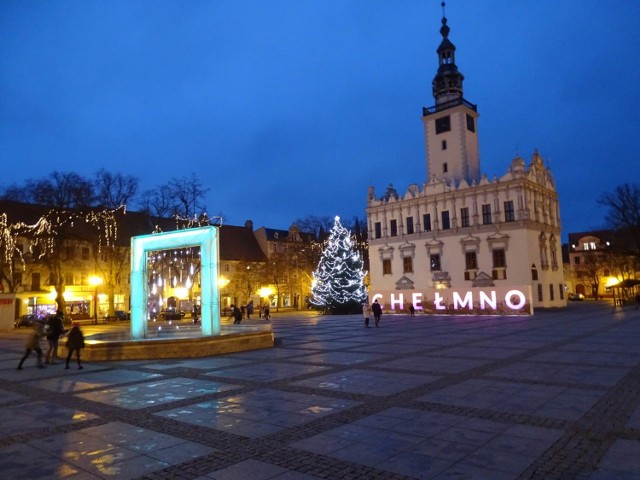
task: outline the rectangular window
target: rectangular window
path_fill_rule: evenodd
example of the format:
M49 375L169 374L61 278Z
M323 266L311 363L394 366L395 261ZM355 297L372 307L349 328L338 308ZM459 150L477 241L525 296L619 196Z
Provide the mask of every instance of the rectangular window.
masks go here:
M444 140L442 142L442 150L446 150L447 148L447 142L448 141Z
M445 163L443 163L443 173L447 173L448 171L448 165L445 161Z
M576 256L575 255L574 260L575 265L580 265L581 261L581 257L580 256Z
M88 247L82 247L81 252L82 261L83 260L89 260L90 255L90 251Z
M391 265L391 260L389 259L383 259L382 263L383 271L383 275L390 275L392 274Z
M461 220L461 227L468 227L469 225L469 208L467 207L463 207L465 208L461 208L460 212Z
M559 295L561 300L564 300L564 286L563 284L559 284Z
M505 250L503 249L496 249L492 251L493 261L493 268L505 268L506 266Z
M397 220L394 219L390 221L390 236L397 236Z
M511 222L515 221L515 217L514 206L513 201L505 201L504 204L505 222Z
M483 205L482 206L482 212L483 224L490 224L492 223L491 214L491 205L489 204L485 204Z
M467 271L468 270L473 270L477 269L477 257L476 252L466 252L465 257L465 262Z
M473 117L467 113L466 118L467 129L472 132L475 132L475 121Z
M440 256L439 254L431 254L430 257L430 267L431 271L441 271L441 267Z
M423 227L424 231L431 231L431 219L430 214L423 214Z
M75 250L73 246L66 246L65 249L65 258L68 260L70 260L74 258L75 254Z
M374 225L375 234L375 238L377 239L382 237L381 230L381 222L376 222Z
M553 284L549 284L550 300L553 301L554 299L554 286Z
M413 266L412 257L404 257L403 260L403 273L413 273Z
M538 301L542 302L543 300L543 289L542 284L538 284L537 286L538 294Z
M435 128L436 134L438 134L446 132L451 130L451 125L450 116L446 116L442 117L435 120Z
M539 280L538 279L538 273L536 268L534 267L536 266L532 266L531 271L532 280L535 281Z
M414 228L413 217L407 217L406 220L406 233L409 234L413 234L414 232Z
M450 223L449 212L447 211L443 211L442 213L441 211L442 223L442 230L446 230L450 229Z

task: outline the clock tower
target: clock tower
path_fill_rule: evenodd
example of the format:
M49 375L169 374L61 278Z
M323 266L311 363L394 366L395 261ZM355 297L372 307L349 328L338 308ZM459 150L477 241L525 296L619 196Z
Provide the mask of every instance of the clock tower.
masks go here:
M477 132L477 106L464 99L462 86L464 77L459 71L455 62L455 47L448 37L450 31L444 12L445 3L442 2L443 11L442 26L440 30L442 41L437 50L439 62L438 70L432 82L432 90L435 101L435 106L423 109L423 121L425 134L427 173L429 181L434 178L442 181L459 183L464 179L469 185L480 181L480 168Z

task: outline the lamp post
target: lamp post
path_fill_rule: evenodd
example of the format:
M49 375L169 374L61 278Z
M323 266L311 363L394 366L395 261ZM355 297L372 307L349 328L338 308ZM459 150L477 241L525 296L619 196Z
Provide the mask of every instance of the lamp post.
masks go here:
M98 302L98 286L102 284L103 283L103 279L101 277L97 276L91 276L89 279L89 283L95 287L94 298L94 324L97 324Z

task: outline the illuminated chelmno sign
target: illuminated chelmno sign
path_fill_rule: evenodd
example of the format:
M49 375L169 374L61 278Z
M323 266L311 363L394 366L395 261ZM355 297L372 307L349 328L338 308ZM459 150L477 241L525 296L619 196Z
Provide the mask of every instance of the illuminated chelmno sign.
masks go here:
M372 289L369 297L371 302L378 301L386 311L393 313L407 312L411 304L418 311L435 314L458 314L497 315L533 315L530 286L509 287L472 288L466 289L426 289L418 291L414 290L380 291Z

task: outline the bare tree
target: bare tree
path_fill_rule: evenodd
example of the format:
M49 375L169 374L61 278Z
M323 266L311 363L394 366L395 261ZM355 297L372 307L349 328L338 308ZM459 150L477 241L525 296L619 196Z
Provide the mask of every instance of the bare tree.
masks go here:
M128 205L133 199L137 192L139 183L137 178L130 175L114 174L101 168L96 174L96 178L94 182L96 204L100 205L106 208L110 208L114 209L124 205Z
M141 206L143 210L152 215L163 217L173 216L177 218L186 219L200 218L206 209L204 202L204 198L209 189L204 187L202 183L194 173L189 177L176 178L171 180L166 184L144 192L142 196Z
M141 196L139 207L145 212L150 215L160 217L169 217L173 211L171 193L162 187L157 187L157 188L145 191Z
M94 191L92 182L76 173L70 172L59 172L55 171L48 176L44 178L36 180L28 180L25 186L31 202L49 206L56 208L84 208L93 205L94 197Z
M603 194L597 201L608 208L606 219L610 226L616 230L617 235L625 235L627 231L636 240L632 243L635 248L634 255L640 255L640 185L636 184L625 183L616 187L613 192Z
M329 216L324 216L308 215L308 216L297 219L293 222L302 232L311 233L318 238L325 232L329 231L333 226L333 218Z

